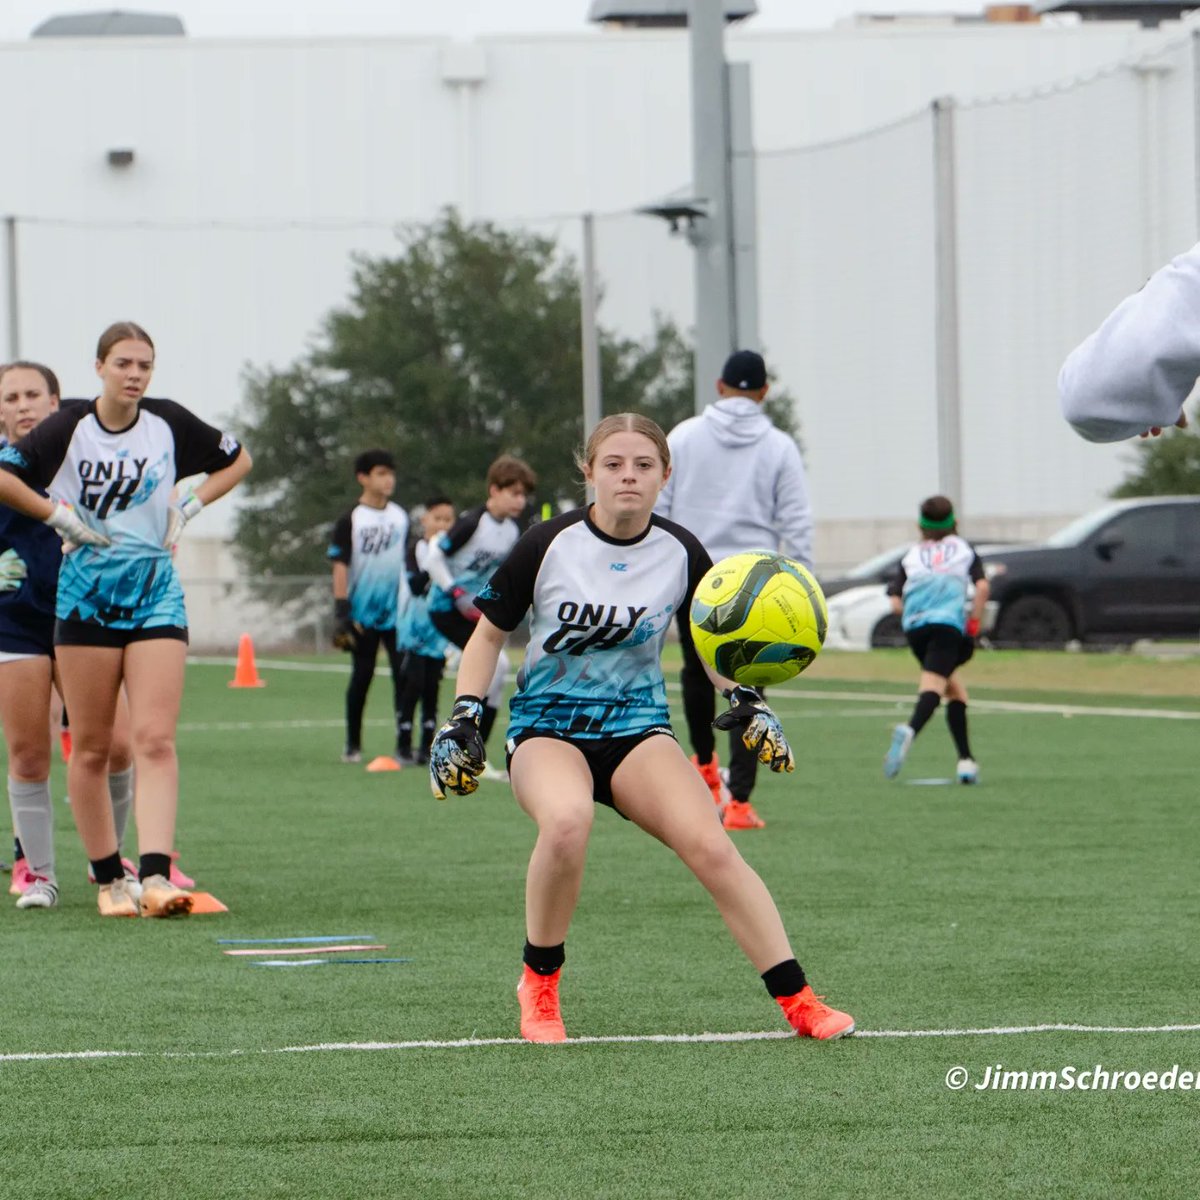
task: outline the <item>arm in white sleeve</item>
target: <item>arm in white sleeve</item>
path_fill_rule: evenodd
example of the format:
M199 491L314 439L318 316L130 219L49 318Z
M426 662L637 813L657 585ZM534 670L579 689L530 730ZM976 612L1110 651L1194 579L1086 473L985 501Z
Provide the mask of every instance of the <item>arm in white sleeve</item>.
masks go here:
M1154 427L1167 427L1179 421L1184 403L1200 375L1200 248L1199 244L1154 274L1140 291L1124 300L1064 362L1058 381L1062 414L1081 436L1093 442L1113 442L1136 436Z
M441 538L430 539L425 569L432 581L446 593L450 593L454 587L454 578L451 572L443 550L440 544Z
M798 561L811 570L813 563L813 519L807 486L806 475L799 449L789 437L784 449L775 491L775 507L774 522L780 538L780 548L785 555Z

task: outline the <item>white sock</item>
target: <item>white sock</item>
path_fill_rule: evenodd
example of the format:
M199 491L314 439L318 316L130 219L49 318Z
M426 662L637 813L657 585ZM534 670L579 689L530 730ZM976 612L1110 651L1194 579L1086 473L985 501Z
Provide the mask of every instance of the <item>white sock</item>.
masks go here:
M134 768L131 766L123 771L110 773L108 779L116 834L119 849L123 844L124 836L133 799L133 780Z
M53 817L49 781L23 782L8 777L8 790L15 828L25 853L28 870L34 875L56 882L53 831Z

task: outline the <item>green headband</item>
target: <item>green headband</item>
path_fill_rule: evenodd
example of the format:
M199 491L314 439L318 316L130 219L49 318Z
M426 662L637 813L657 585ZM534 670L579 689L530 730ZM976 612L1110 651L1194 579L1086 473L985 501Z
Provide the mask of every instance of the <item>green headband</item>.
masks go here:
M956 520L953 510L946 518L939 520L930 519L922 515L919 520L919 525L922 529L934 531L939 531L948 530L954 527Z

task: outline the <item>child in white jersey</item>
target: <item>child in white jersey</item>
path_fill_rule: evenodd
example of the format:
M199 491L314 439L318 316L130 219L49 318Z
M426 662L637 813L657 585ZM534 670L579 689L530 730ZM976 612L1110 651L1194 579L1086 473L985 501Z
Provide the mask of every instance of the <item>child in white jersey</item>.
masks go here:
M356 506L336 521L327 557L331 560L335 626L334 645L352 654L352 671L345 698L346 731L342 762L360 763L363 714L380 647L384 647L391 669L396 731L396 756L400 750L401 699L404 689L403 656L397 645L397 624L408 595L406 558L409 524L407 513L391 499L396 487L396 464L387 450L373 449L359 453L353 468L362 493Z
M695 535L652 511L670 469L670 452L663 431L647 417L627 413L607 417L591 433L580 464L596 502L531 528L474 599L482 614L463 654L453 715L434 740L430 765L434 795L472 793L485 764L481 702L506 639L532 608L529 646L513 700L507 747L511 783L516 800L537 826L537 839L527 872L524 970L518 989L521 1036L537 1043L566 1041L557 991L567 932L578 901L595 803L606 804L672 849L709 892L729 929L798 1034L826 1040L853 1032L853 1018L822 1003L805 980L770 894L714 815L710 792L679 746L670 727L660 650L677 609L687 606L711 559ZM731 707L715 721L719 729L740 729L745 745L774 771L793 771L795 762L779 721L758 692L710 672L713 685L724 690Z
M428 596L428 614L433 627L453 646L464 649L480 616L473 597L509 553L521 534L517 523L536 484L537 476L524 460L504 454L489 466L487 477L488 498L483 504L462 514L451 529L429 543L426 570L431 581ZM501 654L492 680L481 694L484 702L482 726L485 745L499 708L507 676L507 659Z
M884 776L892 779L899 773L912 742L945 698L947 702L947 722L958 753L957 777L961 783L972 784L978 780L978 769L970 748L967 726L967 692L957 672L972 656L989 588L981 562L972 545L958 535L952 501L941 495L928 498L921 506L919 524L923 540L907 552L888 590L894 612L901 616L903 628L912 651L921 664L917 701L908 723L896 726L884 763Z

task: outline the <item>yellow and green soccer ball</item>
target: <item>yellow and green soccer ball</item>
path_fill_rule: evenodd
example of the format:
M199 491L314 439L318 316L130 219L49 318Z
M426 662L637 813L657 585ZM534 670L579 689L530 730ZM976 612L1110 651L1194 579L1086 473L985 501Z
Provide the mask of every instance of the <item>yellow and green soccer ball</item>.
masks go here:
M690 626L696 650L718 673L741 684L763 687L778 684L794 677L808 667L822 647L828 626L826 603L821 588L809 571L798 562L768 551L751 551L728 557L714 564L696 587L690 611Z

